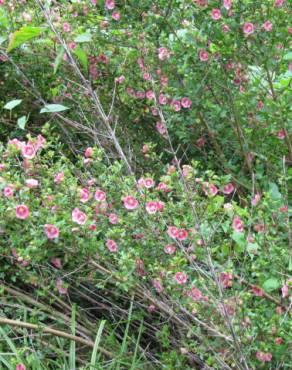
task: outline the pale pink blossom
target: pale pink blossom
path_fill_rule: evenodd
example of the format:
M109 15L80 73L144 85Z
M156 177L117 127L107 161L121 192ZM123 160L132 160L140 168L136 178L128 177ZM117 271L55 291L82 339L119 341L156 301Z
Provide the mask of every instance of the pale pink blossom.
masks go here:
M62 263L60 258L57 258L55 257L51 259L51 262L54 267L58 269L61 269L62 267Z
M289 293L289 289L288 284L284 284L281 289L282 294L282 298L284 298L288 297Z
M178 235L179 229L177 227L173 226L169 226L167 230L167 233L171 238L176 239Z
M177 272L174 277L174 279L175 279L177 283L181 285L186 283L188 279L186 274L183 272Z
M244 225L242 221L239 216L235 216L232 223L232 228L237 232L243 232L244 230Z
M263 23L262 27L265 31L270 32L271 32L273 28L273 24L269 21L267 21Z
M113 12L112 14L112 18L117 21L119 21L121 16L120 17L120 13L118 12Z
M67 294L68 289L64 284L63 280L59 278L60 279L57 279L56 283L56 287L59 293L60 294L65 295L63 294Z
M13 139L8 141L8 145L13 146L18 150L21 150L22 148L25 144L26 143L19 140L16 138Z
M33 159L35 157L36 153L36 149L34 145L28 143L28 144L23 145L21 149L21 153L24 158L29 159Z
M78 208L75 208L72 212L72 221L78 223L76 224L82 225L86 223L87 219L87 215Z
M14 193L14 189L13 187L8 185L9 186L6 186L3 190L3 195L8 198L9 198L13 197Z
M158 98L159 104L163 105L167 104L168 100L166 96L162 94L160 94Z
M230 31L230 27L226 24L224 24L223 26L222 24L221 30L222 28L222 32L227 33Z
M282 7L285 1L286 0L275 0L274 6L280 8L278 7Z
M119 221L118 216L116 214L112 213L110 213L108 217L110 223L113 224L117 224Z
M170 192L172 190L167 186L168 185L162 182L161 182L157 185L156 189L162 191L166 192Z
M145 178L144 180L144 184L145 188L149 189L154 187L155 185L155 183L153 179L151 178Z
M110 10L114 9L115 7L115 1L113 0L106 0L105 3L105 7Z
M166 87L168 84L168 80L169 80L167 76L164 75L160 77L160 83L162 87Z
M63 31L66 32L70 32L71 31L71 27L69 23L65 22L63 25Z
M99 189L97 189L94 196L95 200L97 200L99 202L104 202L106 199L106 193L103 191Z
M195 301L203 300L204 298L204 297L202 293L198 288L194 287L192 287L190 291L186 294Z
M215 9L217 8L213 9L212 8L211 14L211 18L214 20L219 20L221 17L221 13L220 9Z
M204 50L200 50L199 53L199 59L204 62L208 61L209 57L209 56L208 52Z
M120 76L115 78L115 82L118 84L122 84L125 80L126 79L124 75L122 75Z
M225 208L223 209L226 209L228 211L233 210L233 205L230 203L225 203L223 207Z
M28 218L30 213L29 214L29 210L28 206L27 206L23 204L19 204L21 205L17 205L15 209L16 215L17 218L20 219L24 219Z
M88 147L88 149L87 147L84 153L84 156L87 158L91 158L93 154L93 149L92 147Z
M170 106L171 106L173 110L177 112L181 110L181 102L178 100L172 100L170 104Z
M129 210L133 210L137 208L139 204L138 200L132 196L125 196L123 199L124 207Z
M261 199L261 195L258 193L256 193L251 201L251 204L254 206L256 206L259 202Z
M167 244L166 246L165 244L164 251L166 254L174 254L176 250L175 246L171 244Z
M185 97L181 99L181 106L184 108L190 108L192 104L192 102L189 98Z
M232 0L223 0L223 7L228 10L231 9L232 4Z
M155 94L154 91L150 90L149 89L146 93L146 97L148 100L152 100L155 98Z
M157 279L153 279L152 282L152 284L155 289L158 293L161 293L164 289L162 284L160 280Z
M267 353L260 351L259 350L256 354L257 359L261 361L262 362L270 362L272 359L272 355L271 353Z
M56 174L54 178L54 182L57 184L60 184L64 179L64 172L60 172Z
M118 246L116 242L113 240L109 239L106 241L106 245L109 251L112 252L117 252L118 250Z
M90 194L89 190L87 188L83 188L79 190L79 198L82 203L86 203L89 200Z
M145 207L148 214L155 214L157 211L158 210L157 203L156 201L150 201L148 202L147 202Z
M39 183L38 180L32 178L25 180L25 182L26 186L30 188L34 188L38 187Z
M18 365L17 363L15 370L26 370L26 366L24 364L20 363ZM0 0L0 1L0 5L4 3L5 2L4 1L4 0L1 1L3 1L2 3Z
M49 224L45 224L44 227L44 231L48 239L55 239L59 237L59 230L55 225Z
M155 128L156 126L157 131L163 136L167 133L167 129L164 123L159 121L158 123L157 121Z
M170 58L170 53L168 49L164 47L160 47L159 49L158 47L158 58L163 61L169 58Z
M252 23L248 22L246 22L245 24L244 22L243 28L243 32L247 35L249 35L253 33L254 31L254 25Z
M151 78L151 74L147 72L143 73L143 78L145 81L149 81Z
M235 189L232 183L227 183L229 184L226 184L223 188L222 192L225 194L229 194L233 193Z
M204 192L207 195L214 196L218 193L218 189L214 184L206 183L208 182L204 183L202 187Z

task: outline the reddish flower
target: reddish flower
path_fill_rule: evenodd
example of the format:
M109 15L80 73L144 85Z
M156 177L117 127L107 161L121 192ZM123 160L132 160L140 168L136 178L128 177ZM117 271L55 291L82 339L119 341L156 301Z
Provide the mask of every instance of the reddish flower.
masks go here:
M120 19L120 13L118 12L113 12L112 14L112 18L117 21L121 20Z
M231 194L235 190L233 185L232 183L228 183L228 184L224 186L222 192L225 194Z
M208 61L209 57L209 56L208 52L204 50L200 50L199 53L199 59L204 62Z
M48 239L54 239L59 237L59 229L55 226L51 224L45 224L44 227L44 231Z
M164 202L160 201L158 201L156 202L157 206L157 210L161 212L164 210L164 206L165 206Z
M288 205L286 205L281 207L280 206L279 211L283 213L288 212Z
M87 147L84 153L84 155L87 159L88 158L92 157L93 153L93 149L92 147L88 147L88 149Z
M174 279L175 279L177 283L181 285L186 283L188 279L186 274L182 272L177 272L174 277Z
M181 99L181 106L184 108L190 108L192 104L192 102L189 98L185 97Z
M132 196L125 196L123 199L124 207L129 210L133 210L137 208L139 204L137 199Z
M34 146L31 144L26 144L22 146L21 151L22 156L27 159L32 159L34 158L36 154L36 150Z
M279 345L283 344L284 340L282 339L284 338L279 337L275 338L275 344Z
M239 216L235 216L233 220L232 225L233 229L237 232L243 232L244 230L244 225L242 221Z
M166 254L171 254L175 253L176 249L175 246L174 246L171 244L167 244L166 246L165 244L164 251Z
M281 140L285 139L286 133L284 129L282 129L277 133L277 137Z
M106 0L105 3L105 7L110 10L114 9L115 5L115 1L113 0Z
M54 267L58 269L61 269L62 267L62 263L60 258L55 258L55 257L51 259L51 262Z
M260 351L259 350L256 354L257 359L263 362L270 362L272 359L272 355L271 353L267 353Z
M204 299L204 297L202 293L198 288L194 287L186 294L190 297L195 301L198 301Z
M106 241L106 245L109 251L112 252L116 252L118 251L118 247L116 242L112 240L110 240L110 239Z
M227 273L224 272L220 273L220 275L219 279L223 287L224 288L228 288L232 286L232 282L233 276L231 273Z
M243 28L243 32L247 35L249 35L253 33L254 31L254 25L252 23L248 22L246 22L245 24L244 22Z
M184 229L179 229L177 235L177 237L176 238L181 241L186 240L188 236L188 231Z
M26 370L26 366L24 364L20 363L21 364L17 364L15 370ZM2 4L1 1L0 4Z
M167 232L168 234L171 238L176 239L178 235L179 229L177 227L173 226L169 226Z
M79 195L80 200L82 203L86 203L89 200L90 194L89 190L86 188L82 188L81 190L80 188Z
M160 47L159 49L158 47L158 58L163 61L170 58L170 53L168 49L164 47Z
M106 199L106 193L103 191L99 189L97 189L94 196L95 197L95 201L96 200L99 202L104 202Z
M260 288L254 285L253 285L251 289L252 289L252 291L255 296L262 297L264 293L264 291Z
M171 106L173 110L177 112L181 110L181 102L178 100L172 100L170 104L170 106Z
M72 221L78 223L76 224L82 225L86 223L87 219L87 215L83 212L77 208L75 208L72 212Z
M219 20L221 17L221 11L218 9L212 9L211 14L211 18L214 20Z
M157 203L156 201L150 201L146 203L146 208L145 206L147 213L151 214L155 214L157 211L158 210Z
M273 25L270 21L266 21L262 26L263 29L264 27L264 30L268 32L272 31Z
M9 198L13 197L14 193L14 190L12 186L6 186L3 190L3 195L8 198Z
M16 215L17 218L20 219L25 219L29 217L29 209L26 205L22 204L21 205L17 205L15 209Z

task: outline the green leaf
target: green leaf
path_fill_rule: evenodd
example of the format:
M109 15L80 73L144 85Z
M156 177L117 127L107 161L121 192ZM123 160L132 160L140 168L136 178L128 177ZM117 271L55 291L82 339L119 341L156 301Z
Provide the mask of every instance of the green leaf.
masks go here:
M62 62L65 51L63 47L61 47L55 59L54 64L54 73L55 75L57 71L59 66L61 63Z
M273 183L269 183L269 194L273 200L280 200L282 197L281 193L279 191L277 184Z
M74 40L77 44L78 43L91 42L92 40L92 35L88 33L83 33L85 34L81 34L77 36Z
M288 53L284 55L283 59L286 60L292 60L292 52L288 52Z
M20 99L15 99L17 100L13 100L7 103L6 104L4 107L4 109L11 110L13 109L21 103L23 101Z
M7 37L5 36L0 36L0 45L7 40Z
M24 43L40 35L46 29L39 27L25 26L14 32L11 37L9 41L9 46L8 44L7 52L9 52L14 49L18 47Z
M17 126L21 129L24 130L25 128L25 126L27 121L27 117L25 116L21 116L23 117L18 118L17 122Z
M49 105L45 105L45 107L41 109L40 113L54 113L64 111L69 109L71 109L67 107L62 105L56 104L47 104Z
M278 289L280 286L280 282L275 278L271 278L267 280L266 280L263 285L263 289L267 291L268 292Z
M244 251L246 244L246 239L244 233L234 232L233 233L231 236L231 237L236 243L236 249L235 247L236 252L240 253Z
M86 71L88 68L88 61L87 56L83 49L82 49L79 47L74 50L74 53L77 57L84 68Z

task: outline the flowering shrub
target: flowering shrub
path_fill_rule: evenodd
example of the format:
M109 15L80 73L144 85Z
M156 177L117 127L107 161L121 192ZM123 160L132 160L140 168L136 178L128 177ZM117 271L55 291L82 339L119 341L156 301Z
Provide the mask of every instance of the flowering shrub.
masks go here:
M181 178L178 171L167 168L160 179L147 174L139 180L125 174L123 165L119 162L108 165L100 149L92 148L89 163L87 153L72 164L66 157L58 155L61 148L55 142L48 142L40 135L27 141L11 140L1 149L0 206L1 212L0 225L2 238L1 247L2 260L10 261L12 268L2 270L6 280L13 279L14 272L23 267L29 274L37 274L37 264L50 264L57 269L74 270L85 261L95 261L111 270L117 280L117 286L125 291L136 289L140 284L148 286L154 296L166 295L182 312L186 310L228 340L210 336L210 344L216 352L221 348L223 361L229 362L233 343L225 320L227 316L240 342L240 348L249 366L258 366L260 362L271 361L276 364L290 359L285 349L288 345L288 322L285 315L288 308L289 287L287 249L287 212L284 199L276 185L262 194L258 203L242 206L236 199L236 187L231 188L228 178L221 178L209 172L201 172L195 163ZM71 287L60 278L50 284L61 295L68 294ZM33 147L35 155L28 160L25 151L26 147ZM205 192L205 188L217 188L216 192ZM210 362L215 366L215 357Z

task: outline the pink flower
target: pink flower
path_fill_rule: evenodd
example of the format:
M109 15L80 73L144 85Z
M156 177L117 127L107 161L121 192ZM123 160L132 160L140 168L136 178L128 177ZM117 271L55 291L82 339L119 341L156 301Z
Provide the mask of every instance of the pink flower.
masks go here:
M105 3L105 7L110 10L114 9L115 5L115 1L113 0L106 0Z
M162 284L160 280L156 279L153 279L152 282L153 287L155 288L158 293L161 293L164 289Z
M223 287L224 288L228 288L232 286L232 282L233 276L231 273L227 273L224 272L220 273L220 275L219 279Z
M78 223L76 224L82 225L86 223L87 219L87 215L83 212L77 208L75 208L72 212L72 221Z
M199 53L199 59L203 62L204 62L208 61L209 57L209 56L208 52L204 50L200 50Z
M284 338L279 337L275 338L275 344L279 345L283 344L284 340L282 339Z
M168 77L163 75L163 76L160 77L160 83L162 87L166 87L168 84Z
M280 207L279 210L281 213L284 213L288 212L288 205L283 205L285 206Z
M258 101L257 106L257 107L259 110L263 109L264 105L265 104L261 101Z
M3 195L8 198L9 198L13 197L14 193L14 190L12 186L6 186L3 190Z
M77 45L75 42L69 42L68 45L69 49L74 50L76 49Z
M203 147L206 143L206 142L205 138L201 137L202 138L197 139L196 144L199 148Z
M228 25L224 24L223 26L222 24L222 32L227 33L230 31L230 27Z
M120 19L120 13L118 12L113 12L112 14L112 18L117 21L121 20Z
M34 188L38 187L39 183L38 180L32 178L30 179L25 180L26 186L30 188Z
M275 0L274 6L280 8L278 7L282 7L282 5L283 5L285 0Z
M270 21L266 21L262 26L263 29L264 27L264 30L268 32L272 31L273 25Z
M212 9L211 14L211 18L214 20L219 20L221 17L221 11L218 9Z
M282 294L282 298L284 298L288 297L289 293L289 288L287 284L284 284L281 289Z
M146 98L149 100L153 100L155 97L155 95L153 91L152 90L148 90L146 93Z
M83 188L79 190L79 196L80 200L82 203L86 203L89 200L90 194L89 190L87 188Z
M60 279L57 279L56 283L56 287L59 293L60 294L65 295L63 294L67 294L68 288L64 286L64 284L63 280L59 278Z
M100 202L104 202L106 199L106 193L103 191L99 189L97 189L94 196L97 201Z
M155 201L151 201L147 202L145 207L148 214L154 214L156 213L158 209L157 208L157 202Z
M172 100L170 104L170 105L174 111L178 112L179 111L181 110L181 102L178 100Z
M21 205L17 205L15 209L16 215L17 218L20 219L25 219L29 217L29 209L26 205L22 204Z
M156 126L157 131L163 136L166 134L167 130L167 129L164 123L159 121L158 123L157 121L155 128Z
M233 220L232 225L233 229L237 232L243 232L244 230L244 225L242 221L239 216L235 216Z
M59 237L59 229L55 226L51 224L45 224L44 227L44 231L48 239L54 239Z
M84 153L84 155L87 159L88 158L92 157L93 153L93 149L92 147L88 147L88 149L87 147Z
M223 7L228 10L231 8L232 4L232 0L223 0Z
M123 75L120 76L115 78L115 82L118 84L122 84L125 80L125 76Z
M256 193L254 197L251 201L251 204L254 206L256 206L260 200L261 198L261 196L258 192L257 195Z
M285 139L286 133L284 129L282 129L277 133L277 137L281 140Z
M272 355L271 353L267 353L260 351L259 350L256 354L257 359L263 362L270 362L272 359Z
M183 229L179 229L177 235L177 237L176 238L181 241L185 240L186 238L187 240L188 234L187 230Z
M264 232L265 230L265 225L260 223L256 223L258 224L255 224L254 229L255 231L260 232Z
M118 251L118 247L116 242L113 240L109 239L106 241L106 245L109 251L112 252L116 252Z
M253 285L251 289L252 289L252 291L255 296L262 297L264 293L264 291L260 288L254 285Z
M152 304L148 306L148 309L147 309L149 313L155 312L156 308L156 306Z
M165 206L164 202L160 201L158 201L156 202L157 206L157 210L161 212L164 210L164 206Z
M181 285L186 283L188 279L186 274L182 272L177 272L174 277L174 279L175 279L177 283Z
M64 172L60 172L56 174L54 178L54 182L57 184L60 184L64 179Z
M26 370L26 366L24 364L20 363L21 364L17 364L15 370ZM4 4L2 3L0 2L0 4Z
M190 108L192 104L192 102L189 98L185 97L181 99L181 106L184 108Z
M55 257L51 259L51 262L54 267L58 269L61 269L62 267L62 263L60 258L57 258Z
M225 194L232 194L230 193L234 192L234 187L232 183L228 183L228 184L224 186L222 192Z
M213 184L208 183L204 183L203 186L203 190L206 195L215 196L218 192L218 191L217 187Z
M167 233L171 238L176 239L178 235L179 229L177 227L173 226L169 226L167 230Z
M195 301L198 301L204 299L204 297L202 293L198 288L194 287L192 287L190 291L186 294L190 297Z
M159 104L163 105L167 104L168 100L166 96L162 94L160 94L158 98Z
M139 204L137 199L132 196L125 196L123 199L124 207L129 210L133 210L137 208Z
M113 213L110 213L108 217L110 223L113 224L117 224L119 220L117 215Z
M254 31L254 25L252 23L248 22L246 22L245 24L244 22L243 28L243 32L247 35L249 35L253 33Z
M27 159L32 159L34 158L36 154L36 150L34 146L31 144L26 144L22 146L21 151L22 156Z
M70 32L71 28L70 24L66 22L63 24L63 28L64 32Z
M149 189L154 187L155 185L155 183L153 179L151 178L145 178L144 180L144 184L145 188Z
M201 7L205 7L208 3L208 0L194 0L197 4L197 5Z
M158 190L166 192L170 192L170 190L166 183L161 182L161 184L160 182L156 188Z
M166 254L171 254L175 253L176 249L175 246L174 246L171 244L167 244L166 246L165 244L164 251Z
M163 61L170 58L170 53L168 49L164 47L160 47L159 49L158 47L158 58Z

